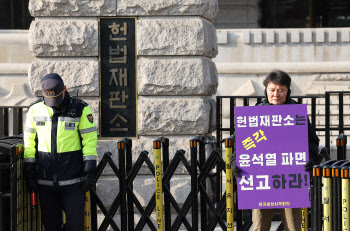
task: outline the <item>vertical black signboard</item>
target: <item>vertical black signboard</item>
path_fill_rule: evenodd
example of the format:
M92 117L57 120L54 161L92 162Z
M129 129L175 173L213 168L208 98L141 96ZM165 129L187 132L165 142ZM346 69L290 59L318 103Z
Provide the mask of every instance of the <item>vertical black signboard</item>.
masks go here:
M137 137L137 113L136 70L136 18L115 18L109 17L107 18L100 18L99 23L99 34L100 80L100 99L101 103L100 114L100 137Z

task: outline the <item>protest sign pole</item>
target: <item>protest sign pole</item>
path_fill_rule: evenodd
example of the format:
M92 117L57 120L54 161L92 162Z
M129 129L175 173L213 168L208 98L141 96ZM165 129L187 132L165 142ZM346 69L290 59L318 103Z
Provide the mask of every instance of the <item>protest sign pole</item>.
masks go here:
M349 167L342 167L341 171L342 185L342 230L349 230L350 228L349 222L350 214L350 210L349 212L350 207L349 198L349 188L350 184L349 175Z
M330 166L324 166L323 171L323 185L324 205L323 203L324 216L323 221L324 231L332 231L332 180L330 172Z
M161 154L161 143L159 139L158 139L154 141L154 155L155 175L155 187L156 207L156 213L157 231L163 231L163 209L162 188L162 183Z
M225 140L225 146L226 166L226 202L227 222L227 231L232 231L234 230L234 226L233 199L233 183L231 159L232 155L232 137L231 137Z

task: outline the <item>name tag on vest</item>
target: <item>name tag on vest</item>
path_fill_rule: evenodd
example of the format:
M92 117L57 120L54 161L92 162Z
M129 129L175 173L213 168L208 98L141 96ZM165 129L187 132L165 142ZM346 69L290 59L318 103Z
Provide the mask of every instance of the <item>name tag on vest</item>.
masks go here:
M38 121L37 123L36 121L36 126L45 126L45 122L43 121Z
M75 130L75 123L65 122L65 130Z

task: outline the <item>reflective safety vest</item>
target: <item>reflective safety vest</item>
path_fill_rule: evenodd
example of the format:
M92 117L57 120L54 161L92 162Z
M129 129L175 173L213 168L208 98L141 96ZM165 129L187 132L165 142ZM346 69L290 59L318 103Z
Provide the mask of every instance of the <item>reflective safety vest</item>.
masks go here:
M60 108L55 108L46 106L42 98L30 106L27 116L24 138L25 151L24 152L24 162L28 164L35 164L36 172L39 185L56 186L63 186L75 184L81 182L83 175L95 170L96 162L97 131L90 107L84 101L69 96L67 91L65 97Z

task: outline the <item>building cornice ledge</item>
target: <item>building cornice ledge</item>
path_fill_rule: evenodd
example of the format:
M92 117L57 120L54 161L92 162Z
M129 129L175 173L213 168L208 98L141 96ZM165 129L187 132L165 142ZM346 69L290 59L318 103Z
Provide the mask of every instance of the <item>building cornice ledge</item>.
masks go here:
M216 65L219 74L234 74L238 73L243 74L255 74L268 73L274 69L280 69L288 73L343 73L350 72L350 62L243 62L221 63L217 62Z
M31 65L31 63L0 63L0 74L28 74L28 70Z

